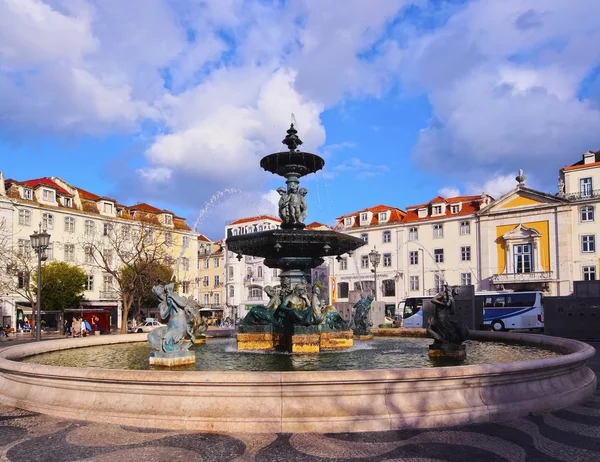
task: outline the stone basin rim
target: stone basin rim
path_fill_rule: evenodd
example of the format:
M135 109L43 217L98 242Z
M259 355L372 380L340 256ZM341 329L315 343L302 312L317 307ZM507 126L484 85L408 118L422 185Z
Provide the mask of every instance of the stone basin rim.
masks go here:
M243 375L247 380L253 376L256 382L263 384L268 381L278 385L282 382L302 382L308 379L312 382L320 382L316 376L323 376L323 381L328 383L334 380L346 381L357 374L363 375L359 380L355 377L351 381L362 382L387 380L418 379L428 380L500 375L543 369L547 370L553 368L585 361L595 355L595 349L590 345L576 340L533 334L472 331L470 339L488 342L507 342L549 348L562 354L553 358L503 363L491 363L478 365L448 366L432 368L364 369L358 369L327 371L230 371L208 370L194 371L82 368L62 366L54 366L14 361L39 354L65 350L124 343L137 343L146 341L147 333L92 337L81 339L64 339L48 340L41 343L31 343L6 347L0 351L0 371L11 371L29 374L54 375L62 377L68 376L81 379L113 379L122 382L181 382L184 377L186 383L227 383L234 387ZM251 382L244 379L240 385L246 385ZM218 376L219 380L209 380L211 376Z

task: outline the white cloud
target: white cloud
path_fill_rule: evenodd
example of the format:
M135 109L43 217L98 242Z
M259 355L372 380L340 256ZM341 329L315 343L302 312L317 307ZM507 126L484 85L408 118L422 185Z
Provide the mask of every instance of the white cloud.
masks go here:
M461 195L459 189L455 187L444 187L440 189L439 188L438 193L439 195L445 198L455 197Z
M477 195L485 193L491 196L495 199L498 199L505 194L516 187L517 183L515 179L515 175L508 174L506 175L502 175L496 174L482 184L476 183L467 183L467 193L471 195Z

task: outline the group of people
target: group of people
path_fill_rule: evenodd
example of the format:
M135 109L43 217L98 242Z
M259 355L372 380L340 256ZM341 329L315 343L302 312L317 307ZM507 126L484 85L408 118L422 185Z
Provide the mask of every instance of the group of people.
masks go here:
M65 320L64 324L65 332L65 336L80 337L84 337L88 335L94 335L96 331L99 331L99 318L94 315L88 320L81 317L78 318L74 316L72 320Z

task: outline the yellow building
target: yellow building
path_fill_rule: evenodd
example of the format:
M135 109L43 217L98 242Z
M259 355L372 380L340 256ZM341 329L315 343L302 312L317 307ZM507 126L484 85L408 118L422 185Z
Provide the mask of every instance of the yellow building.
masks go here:
M208 317L220 318L224 317L224 253L222 245L222 241L212 242L204 235L198 236L198 299L201 306L201 315Z

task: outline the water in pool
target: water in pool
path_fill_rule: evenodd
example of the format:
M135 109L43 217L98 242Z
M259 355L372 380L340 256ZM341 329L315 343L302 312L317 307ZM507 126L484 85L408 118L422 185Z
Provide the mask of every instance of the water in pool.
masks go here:
M447 360L431 360L428 356L428 349L431 339L421 338L377 338L371 341L361 342L356 341L353 347L348 350L321 353L313 355L294 355L285 353L237 351L235 338L216 338L208 340L206 344L192 347L196 354L196 364L170 369L184 371L297 371L423 368L458 365L469 365L512 362L550 358L559 355L552 351L534 347L493 342L466 341L467 357L465 361ZM149 366L149 345L145 342L109 345L73 349L46 353L25 358L24 362L55 366L142 370L163 369Z

